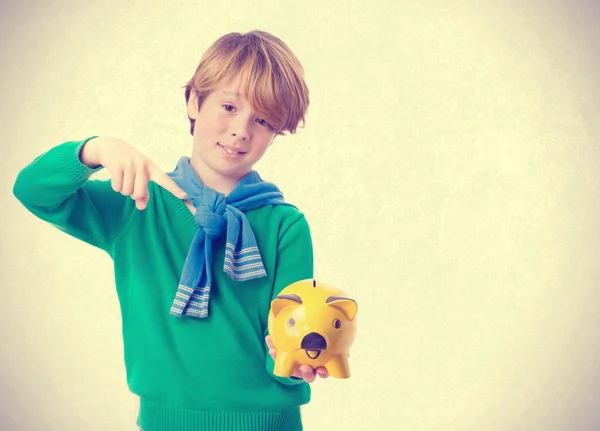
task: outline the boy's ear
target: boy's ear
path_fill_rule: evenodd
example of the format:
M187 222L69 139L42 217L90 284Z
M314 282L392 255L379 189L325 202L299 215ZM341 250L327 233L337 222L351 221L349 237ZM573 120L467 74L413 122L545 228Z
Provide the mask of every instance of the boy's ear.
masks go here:
M196 119L198 114L198 99L196 91L192 88L187 104L187 113L190 119Z

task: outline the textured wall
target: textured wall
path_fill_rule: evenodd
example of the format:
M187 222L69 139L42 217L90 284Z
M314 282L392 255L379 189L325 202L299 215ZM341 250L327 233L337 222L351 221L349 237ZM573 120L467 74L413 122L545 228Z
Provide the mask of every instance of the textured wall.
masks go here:
M600 428L600 295L599 230L600 202L600 94L594 75L600 73L600 8L596 2L494 2L494 6L442 1L404 2L357 1L328 7L316 2L244 2L72 1L2 2L0 6L0 217L2 298L0 302L0 429L13 431L135 430L137 399L127 391L123 367L119 311L108 256L55 230L27 213L11 195L16 172L44 150L64 141L99 134L118 136L135 144L168 171L191 145L181 89L210 43L226 32L264 28L285 40L305 65L312 101L306 128L293 137L278 138L257 168L307 214L314 236L317 278L342 286L359 300L359 331L351 359L353 378L343 381L331 379L314 383L313 401L303 409L307 430L588 430Z

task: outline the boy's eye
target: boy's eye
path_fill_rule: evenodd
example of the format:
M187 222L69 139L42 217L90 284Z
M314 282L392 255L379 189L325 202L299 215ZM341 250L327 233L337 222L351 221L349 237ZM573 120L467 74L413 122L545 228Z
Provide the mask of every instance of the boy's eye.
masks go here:
M259 124L264 127L272 128L271 127L271 125L263 119L257 117L256 122Z
M227 111L230 112L234 110L234 107L231 105L225 104L224 106L223 104L223 108Z

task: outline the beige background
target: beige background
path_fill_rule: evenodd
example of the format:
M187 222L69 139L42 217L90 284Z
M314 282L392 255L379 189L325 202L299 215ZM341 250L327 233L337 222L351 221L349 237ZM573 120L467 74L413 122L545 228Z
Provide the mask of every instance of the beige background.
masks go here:
M273 181L307 214L314 236L317 278L342 286L359 300L360 327L351 359L352 379L316 381L311 404L303 408L306 430L590 430L600 428L600 273L599 184L600 94L596 76L600 71L600 6L594 1L533 2L499 1L483 7L454 2L339 2L339 7L320 5L321 1L251 2L65 1L2 1L0 8L1 65L0 122L1 273L0 330L0 429L21 431L134 430L137 401L127 390L123 368L119 313L109 257L32 217L11 195L15 174L38 154L64 141L102 133L130 140L169 171L191 145L181 89L209 44L225 32L265 29L284 39L304 63L312 101L306 128L293 137L280 138L257 167L265 179Z

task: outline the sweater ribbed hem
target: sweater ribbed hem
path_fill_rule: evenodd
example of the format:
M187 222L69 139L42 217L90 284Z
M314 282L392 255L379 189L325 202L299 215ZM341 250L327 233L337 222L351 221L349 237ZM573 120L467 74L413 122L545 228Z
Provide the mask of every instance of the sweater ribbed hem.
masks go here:
M302 431L300 408L298 407L287 410L273 411L207 411L186 409L179 407L167 405L141 398L140 403L140 409L137 424L143 431L285 431Z

